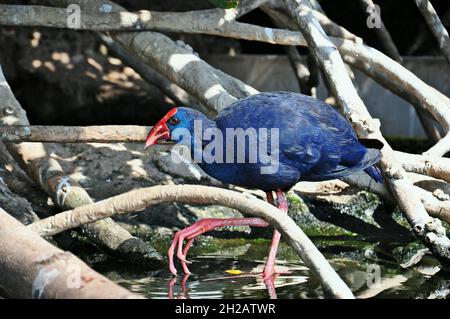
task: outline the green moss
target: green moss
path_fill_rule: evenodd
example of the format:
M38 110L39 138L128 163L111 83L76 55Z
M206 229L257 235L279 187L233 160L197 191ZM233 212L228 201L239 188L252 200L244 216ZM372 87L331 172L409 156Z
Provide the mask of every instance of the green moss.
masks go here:
M239 4L239 0L209 0L210 3L217 7L224 8L222 9L227 9L236 8Z

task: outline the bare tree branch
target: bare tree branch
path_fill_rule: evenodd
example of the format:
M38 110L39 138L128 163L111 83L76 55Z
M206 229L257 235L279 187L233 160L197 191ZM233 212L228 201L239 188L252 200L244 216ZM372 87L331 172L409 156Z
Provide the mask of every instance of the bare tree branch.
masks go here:
M99 37L108 48L112 54L122 60L127 65L135 70L144 80L160 89L163 93L171 99L178 105L188 105L192 106L194 104L192 100L186 92L171 82L147 65L140 62L135 56L130 54L127 50L117 43L110 37L102 33L98 33Z
M396 61L401 64L403 60L394 42L393 41L389 32L385 26L383 21L381 18L379 10L373 2L372 0L359 0L362 8L367 14L368 17L376 19L380 23L379 26L374 27L373 30L378 38L379 42L384 48L384 50L387 54L389 56ZM441 137L439 131L434 124L433 119L429 116L429 112L428 112L421 107L419 107L417 103L411 103L415 108L420 121L427 135L432 142L436 143Z
M83 127L77 126L0 126L0 140L11 142L37 142L60 143L86 143L90 142L107 143L130 142L144 142L151 127L131 125L108 125L104 126L87 126Z
M401 162L404 169L408 172L412 172L416 173L430 176L436 178L441 179L450 183L450 158L437 157L428 155L420 155L412 154L401 152L396 151L395 154L396 158Z
M65 252L53 246L44 239L32 232L2 209L0 207L0 261L0 278L2 294L12 298L28 298L32 299L51 298L74 298L103 298L107 299L114 298L139 298L141 297L115 284L111 281L88 267L85 263L69 252Z
M258 199L248 197L243 194L224 189L212 187L192 185L165 185L134 190L96 203L58 214L49 218L30 225L29 229L43 236L47 236L107 217L141 210L149 206L161 203L180 202L200 205L205 204L214 204L221 205L239 210L243 214L255 216L263 218L276 227L295 250L308 267L318 276L324 288L336 298L353 298L352 292L340 278L320 252L289 216L280 213L276 207Z
M434 8L429 0L415 0L416 5L422 14L426 22L432 33L435 37L438 43L439 47L449 63L450 63L450 38L448 33L441 21Z
M385 26L381 17L372 0L359 0L360 4L363 9L367 14L367 16L374 15L374 19L380 22L380 25L372 29L376 35L380 43L384 48L388 56L400 63L402 63L402 59L398 50L389 32Z
M223 76L223 73L212 67L196 55L190 47L178 42L176 43L169 38L159 33L146 31L137 33L129 32L123 32L112 34L113 38L137 56L142 61L148 64L161 74L188 92L197 99L212 110L218 111L234 102L239 98L256 93L257 91L244 83L230 76ZM110 5L113 12L118 11L123 11L123 8L111 2L106 1L93 1L79 0L75 1L67 0L62 0L57 2L63 5L70 3L77 3L88 12L99 12L101 5ZM239 92L241 96L232 96L228 92L235 94ZM240 13L231 15L234 17L238 17Z
M44 147L41 143L22 143L18 144L8 143L7 148L23 169L53 200L59 207L69 209L79 206L92 203L93 201L85 190L73 181L65 174L60 165L54 158L48 157ZM162 265L162 258L152 246L134 237L127 231L110 219L107 219L90 225L83 226L84 233L91 241L109 253L134 263L153 267ZM0 66L0 125L29 125L26 114L12 92L6 80Z
M430 192L421 188L425 185L421 183L430 179L425 176L416 174L416 176L412 176L411 174L407 174L407 177L414 182L412 189L414 189L414 194L419 198L427 212L432 216L440 219L449 223L450 221L450 200L443 200L438 198ZM352 175L342 178L343 181L350 185L352 185L375 194L379 196L388 202L393 203L398 203L392 195L389 189L386 185L379 183L375 183L367 174L361 173ZM441 224L435 221L436 225L440 228ZM438 182L436 179L432 182Z
M139 36L140 41L136 41L131 32L125 38L125 32L118 35L119 39L126 40L125 46L135 52L141 59L152 65L171 80L188 90L207 106L216 111L231 103L237 98L241 98L257 91L237 80L207 65L190 51L175 45L167 38L157 33L145 32ZM450 99L426 84L409 71L374 49L361 44L332 37L332 43L336 45L346 62L359 68L384 86L412 103L417 109L426 108L443 127L447 132L450 126ZM214 25L205 26L200 32L210 34L211 30L216 35L287 45L307 45L300 33L284 30L267 28L235 22L231 20L225 24L228 29L219 28L219 31L214 31ZM445 139L428 152L433 155L442 155L447 152L450 144ZM170 61L157 54L149 56L151 52L174 52ZM177 72L173 64L177 62L190 68L182 68ZM204 73L209 75L200 80L196 72ZM156 45L147 45L145 49L141 45L147 41ZM185 31L189 30L190 21L183 29ZM278 12L277 17L282 18L283 14ZM230 96L224 93L226 91L235 96ZM88 12L97 12L91 8ZM195 72L187 72L192 68ZM440 137L436 133L434 137Z
M432 251L445 267L450 266L450 241L445 234L445 230L436 219L431 218L427 212L411 182L406 178L404 170L395 158L393 151L383 137L379 129L379 122L374 121L371 117L348 76L342 59L333 43L329 40L321 26L313 14L311 6L307 0L284 0L289 12L297 22L303 34L324 72L329 78L335 97L344 110L345 114L354 126L357 133L361 137L378 139L384 143L380 165L384 173L392 194L396 199L400 208L406 216L415 233Z
M136 12L129 12L118 6L114 5L117 10L110 12L92 11L84 12L77 30L104 31L140 31L149 30L169 32L194 33L222 36L222 33L230 34L230 37L247 37L252 38L252 28L257 26L234 21L247 12L263 4L268 1L253 1L254 5L243 9L220 9L200 10L181 12L162 12L143 10ZM68 13L65 8L55 8L42 6L22 5L0 5L0 25L13 26L41 26L57 28L71 28L67 22ZM333 22L320 12L314 12L325 26L330 35L362 43L361 39ZM240 35L243 31L245 35Z
M376 50L370 47L350 41L346 41L338 38L329 38L338 49L345 62L359 69L383 86L406 100L415 106L416 110L421 109L426 109L442 126L447 133L450 126L450 99L435 89L426 84L411 72L393 60ZM299 29L288 16L282 12L270 9L263 5L262 9L273 18L283 23L283 25L294 30ZM430 155L441 156L449 150L450 144L445 140L441 140L435 147L428 151ZM305 45L303 37L300 41L291 44L294 45ZM436 133L435 137L440 137Z
M349 40L360 44L364 41L359 37L337 24L333 21L328 18L317 1L314 1L314 8L313 13L317 20L319 21L323 28L329 36ZM275 0L270 2L266 4L261 5L261 10L267 13L270 12L272 16L278 17L278 14L284 14L285 9L283 5L282 1Z

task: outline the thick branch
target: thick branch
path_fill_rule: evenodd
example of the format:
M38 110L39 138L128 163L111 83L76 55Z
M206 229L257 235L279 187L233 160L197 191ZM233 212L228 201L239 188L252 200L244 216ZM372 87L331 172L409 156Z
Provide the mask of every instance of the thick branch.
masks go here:
M423 16L428 26L436 39L443 54L446 58L450 64L450 38L448 33L441 21L434 8L429 0L415 0L416 4Z
M86 143L90 142L107 143L132 142L144 142L151 127L131 125L109 125L105 126L87 126L83 127L75 126L0 126L0 140L11 142L36 142L59 143Z
M278 209L267 203L230 190L212 187L192 185L167 185L165 186L157 186L135 190L89 205L55 215L49 218L30 225L29 229L43 236L47 236L107 217L142 210L151 205L162 203L181 202L199 205L210 204L221 205L239 210L242 214L257 216L265 219L277 228L306 264L320 279L325 289L337 298L352 298L353 296L349 289L310 240L301 230L289 216L279 213Z
M158 88L175 103L178 105L187 105L205 112L209 111L207 109L200 106L197 101L193 100L186 91L171 82L157 72L149 66L143 63L133 55L129 53L126 49L116 42L109 36L102 33L98 33L99 37L108 48L112 54L122 60L123 63L134 69L144 80Z
M446 135L441 139L433 146L428 150L423 154L437 157L439 156L443 156L449 152L450 150L450 131L448 131Z
M439 179L443 180L450 183L450 158L437 157L425 155L419 155L400 152L395 152L395 156L402 164L404 169L408 172L412 172L416 173L430 176Z
M348 41L344 42L336 43L345 61L346 62L356 67L374 79L379 83L396 94L404 98L412 104L429 111L433 116L443 127L447 132L450 127L450 99L435 89L431 87L419 79L414 74L380 52L372 48L365 46L356 46ZM432 155L444 155L435 153Z
M229 105L241 97L256 93L257 91L240 81L230 76L225 76L219 71L209 65L195 54L190 47L178 42L176 43L169 38L159 33L153 32L141 32L137 33L129 32L122 32L111 35L115 40L123 45L129 51L134 54L142 61L148 64L157 71L176 84L181 87L205 105L213 110L218 111ZM68 3L78 3L86 12L100 12L100 9L106 5L110 5L113 12L123 11L123 8L109 1L62 0L58 2L64 5ZM232 96L227 92L231 92L239 90L240 96ZM238 13L233 17L238 17L240 13Z
M46 298L59 299L63 298L76 299L85 298L89 299L94 298L110 299L115 298L139 298L141 297L117 285L88 267L85 263L69 252L65 252L53 246L44 239L35 234L0 208L0 291L9 298L30 298L37 299Z
M90 11L81 13L80 25L76 26L76 30L105 31L140 31L149 30L169 32L195 33L221 36L225 33L248 40L254 40L252 33L254 25L236 22L237 18L248 11L257 7L268 1L253 1L254 5L243 10L235 9L221 9L199 10L183 12L162 12L143 10L136 12L124 11L115 6L118 10L114 12ZM68 25L67 19L70 14L65 8L56 8L40 6L22 5L0 5L0 25L13 26L41 26L57 28L75 28ZM362 43L361 39L333 22L320 12L315 12L317 17L331 35L345 39L356 41Z
M312 13L312 10L307 0L285 0L286 5L292 17L296 20L310 47L314 53L325 74L329 79L335 97L347 116L354 126L359 136L378 139L384 143L380 165L384 173L392 194L396 199L400 208L404 213L415 232L440 260L444 266L450 266L450 241L445 235L445 231L442 227L438 227L438 222L429 216L420 199L414 195L414 186L406 177L405 172L394 156L393 151L381 134L378 123L372 119L364 104L358 95L345 69L343 61L334 45L328 38L317 20Z

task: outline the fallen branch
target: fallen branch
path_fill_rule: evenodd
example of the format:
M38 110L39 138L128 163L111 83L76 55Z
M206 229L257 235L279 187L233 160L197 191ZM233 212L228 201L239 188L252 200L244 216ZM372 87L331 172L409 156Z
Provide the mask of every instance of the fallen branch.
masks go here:
M133 190L123 194L95 203L64 212L30 225L29 229L43 236L50 236L66 230L104 218L145 209L149 206L164 203L180 202L199 205L212 204L220 205L239 210L243 214L255 216L263 218L276 227L295 250L308 267L317 275L326 291L336 298L353 298L351 291L339 277L320 252L310 240L295 223L291 218L283 214L275 207L263 201L254 198L250 198L240 193L220 188L194 185L165 185Z
M0 290L2 295L12 298L28 298L39 299L44 298L59 299L63 298L74 299L84 299L100 298L104 299L119 298L142 298L119 286L90 268L82 261L72 254L58 249L28 229L0 207Z
M380 165L390 189L397 202L417 236L424 242L441 262L444 267L450 267L450 241L445 234L445 229L441 226L439 221L430 217L420 199L414 186L406 177L402 166L396 159L393 151L383 137L379 129L380 123L372 119L348 76L342 59L333 43L329 40L319 23L312 13L312 8L307 0L285 0L288 11L297 22L300 29L317 59L324 73L329 79L334 96L355 128L359 137L366 138L376 138L384 143Z
M419 10L422 14L429 28L436 39L441 50L446 59L450 64L450 39L449 34L442 23L434 8L429 0L414 0Z
M52 199L55 204L64 209L70 209L94 202L85 190L67 176L58 162L53 158L48 157L44 146L40 143L6 143L6 147L29 177L37 183ZM126 230L109 218L96 223L83 226L83 232L89 240L110 254L134 263L150 267L160 267L163 260L157 251L150 245L133 236ZM26 114L12 92L6 80L0 66L0 124L5 126L12 125L29 125Z

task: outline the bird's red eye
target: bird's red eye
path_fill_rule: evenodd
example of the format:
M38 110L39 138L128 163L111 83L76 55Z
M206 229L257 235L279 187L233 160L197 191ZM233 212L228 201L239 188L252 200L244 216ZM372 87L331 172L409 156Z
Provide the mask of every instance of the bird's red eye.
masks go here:
M170 118L168 122L170 123L168 124L175 125L176 125L180 123L180 120L178 118L174 117L173 117L171 118Z

